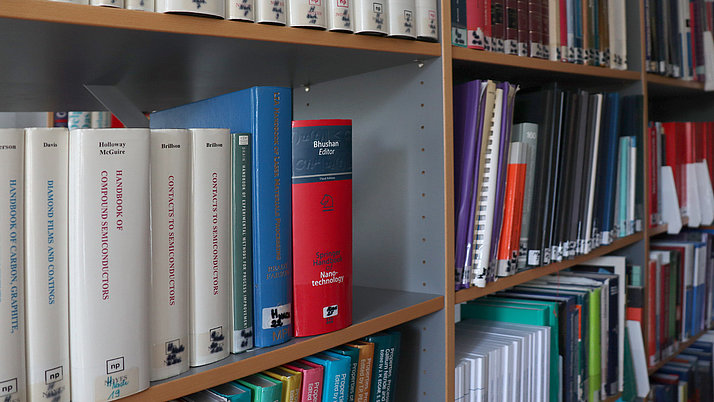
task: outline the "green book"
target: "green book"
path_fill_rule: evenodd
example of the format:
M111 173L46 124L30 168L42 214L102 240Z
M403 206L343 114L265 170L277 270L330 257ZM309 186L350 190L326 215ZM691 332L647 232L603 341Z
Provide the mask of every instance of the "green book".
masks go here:
M593 288L592 292L590 292L589 327L588 364L589 392L588 400L600 400L600 392L602 384L601 349L601 288Z
M394 349L392 357L392 372L390 380L388 381L389 391L389 401L394 402L396 399L397 383L399 360L400 354L401 332L394 330L388 330L387 333L391 336Z
M501 303L505 305L522 305L531 306L536 305L548 307L548 313L546 317L547 321L545 325L551 328L550 346L551 354L550 381L550 393L551 401L555 396L556 400L561 387L558 371L558 363L560 355L558 337L559 333L559 303L539 300L498 297L488 297L481 299L487 302ZM555 366L552 365L555 361Z
M232 239L233 243L232 252L233 271L232 290L232 353L239 353L253 348L253 299L252 290L253 286L252 247L251 211L252 205L251 198L251 157L250 134L238 133L231 133L232 155Z
M389 389L387 388L388 382L391 378L392 374L392 360L394 353L393 337L389 334L384 332L380 332L363 338L366 342L370 342L374 344L374 353L369 402L385 402L389 401Z
M281 402L282 390L282 383L279 381L260 373L237 380L237 383L251 389L253 396L252 402Z
M357 376L357 372L359 361L359 349L351 346L341 345L329 350L332 352L343 355L349 357L351 361L350 368L348 385L348 396L347 400L351 402L355 401L356 386Z
M630 346L628 329L626 326L625 331L624 356L623 369L623 389L621 399L626 402L631 402L635 400L637 396L636 391L636 383L634 367Z

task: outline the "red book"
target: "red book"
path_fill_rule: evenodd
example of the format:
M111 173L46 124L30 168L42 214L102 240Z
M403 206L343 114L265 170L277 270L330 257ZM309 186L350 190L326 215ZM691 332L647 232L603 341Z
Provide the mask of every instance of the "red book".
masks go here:
M679 203L681 211L686 209L686 181L684 160L686 151L684 147L684 128L682 123L668 122L670 123L662 123L664 134L665 153L664 164L672 168L673 175Z
M657 161L657 130L654 124L650 123L648 130L649 150L649 157L648 161L649 165L648 174L649 204L650 212L650 227L656 226L659 222L658 197L658 187L659 167Z
M505 17L505 32L504 53L518 55L518 0L505 0L506 7L504 15Z
M508 276L514 274L517 265L523 208L523 193L525 189L527 144L519 142L511 143L507 168L505 200L503 211L503 222L497 251L498 267L497 272L498 276Z
M691 122L678 123L682 129L679 135L682 138L676 138L682 142L683 142L683 152L682 154L684 158L684 164L696 163L696 123Z
M484 42L484 46L485 50L491 51L495 51L495 48L493 44L492 37L492 0L477 0L482 3L482 8L480 12L483 14L483 24Z
M471 0L466 2L467 26L467 37L468 35L467 47L480 50L484 50L486 47L486 40L484 28L485 28L485 19L486 15L484 11L484 0Z
M305 120L292 122L292 189L293 261L293 323L295 336L311 336L345 328L352 324L352 199L351 120Z
M704 141L705 143L705 156L709 172L710 178L714 184L714 122L706 122L705 125Z
M324 372L323 366L302 359L283 365L287 368L296 371L301 372L303 375L301 387L301 396L300 400L304 402L320 402L322 399L322 384Z
M491 51L502 53L504 52L505 30L505 0L491 0Z
M559 0L559 21L561 52L561 62L568 62L567 49L567 42L568 44L567 35L567 0Z
M518 22L518 56L528 56L528 43L529 39L528 22L528 0L517 0Z
M659 350L663 353L672 342L668 335L669 329L669 316L670 280L670 267L669 263L662 263L660 269L660 297L658 301L660 305L659 330L659 340L660 338Z
M541 30L541 58L549 59L550 46L549 37L549 5L548 0L541 0L541 22L540 26Z
M542 9L540 0L528 0L528 57L542 57L542 30L541 26L542 22Z
M658 362L657 347L657 336L656 325L657 321L656 312L657 300L656 295L657 279L657 260L650 259L648 264L647 281L648 292L647 301L647 305L651 306L648 310L646 335L647 351L647 359L648 366L653 366Z

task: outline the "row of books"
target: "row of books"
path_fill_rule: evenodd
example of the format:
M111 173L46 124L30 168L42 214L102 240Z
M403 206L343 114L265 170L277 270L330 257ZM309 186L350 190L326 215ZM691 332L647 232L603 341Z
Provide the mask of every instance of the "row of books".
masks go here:
M470 400L529 401L564 401L599 400L614 396L624 390L625 318L625 257L609 256L591 260L587 265L577 266L556 275L550 275L461 305L461 321L457 326L456 342L457 362L461 370L466 370L470 379L469 389L481 396ZM524 325L535 326L527 329Z
M651 122L648 127L649 155L648 179L649 183L650 225L654 226L664 222L673 227L670 233L676 233L681 225L681 217L688 217L688 226L711 225L714 220L714 193L712 181L714 174L714 164L709 162L714 160L714 122Z
M401 332L394 330L389 330L349 343L228 383L180 398L186 402L211 402L215 401L234 402L309 402L334 401L393 402L396 397L401 338Z
M452 45L488 51L574 63L608 67L621 70L627 69L627 38L626 7L624 1L602 0L578 1L572 0L452 0Z
M644 0L644 7L646 68L648 72L689 80L705 81L708 69L706 59L714 53L714 45L711 34L714 24L714 16L711 4L704 0Z
M712 285L714 277L714 260L711 253L714 248L714 232L707 230L686 230L676 236L653 239L650 244L650 256L647 268L648 283L644 284L648 289L648 298L644 301L644 292L640 291L642 283L642 273L635 272L632 285L628 284L628 318L647 324L643 328L647 334L647 362L650 367L671 356L681 342L686 341L709 327L712 321L712 304L714 300L712 293ZM645 321L642 308L645 304L649 306L648 315Z
M702 335L699 339L655 372L650 378L652 391L650 400L654 402L687 401L710 401L714 392L713 382L714 366L714 332L708 331Z
M0 198L8 225L0 234L0 254L12 265L2 273L0 302L1 320L0 349L12 352L10 358L0 360L0 384L11 383L15 392L25 393L25 364L30 396L49 392L68 401L71 375L72 400L115 399L147 388L150 380L162 379L251 348L276 345L296 336L314 335L347 327L352 319L351 271L351 122L347 120L296 121L290 130L290 89L261 86L209 100L211 115L178 107L181 119L201 119L206 126L232 126L233 135L227 128L169 129L7 129L0 132L0 175L8 190ZM152 124L168 124L174 111L157 112Z
M318 29L341 32L377 35L435 41L439 39L439 24L436 0L295 0L108 0L51 0L74 3L168 13L188 14L233 20Z
M516 272L585 254L597 247L642 230L643 198L637 188L642 184L642 148L641 133L642 96L621 97L616 93L591 93L581 90L566 90L555 84L542 89L516 94L517 88L512 84L475 80L454 87L454 125L456 225L456 287L483 286L499 277L511 275Z

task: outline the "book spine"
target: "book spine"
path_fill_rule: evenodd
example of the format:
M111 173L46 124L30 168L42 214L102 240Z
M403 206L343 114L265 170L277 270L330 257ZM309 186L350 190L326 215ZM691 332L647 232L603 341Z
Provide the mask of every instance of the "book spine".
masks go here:
M503 211L503 224L498 245L498 265L497 276L510 276L516 271L519 246L523 205L523 197L525 185L527 167L526 162L526 155L528 151L528 145L520 142L513 142L510 147L506 181L505 200Z
M610 35L609 14L609 0L598 0L599 9L598 10L599 34L599 41L600 45L599 49L600 61L600 65L606 67L610 67L610 41L609 37Z
M91 112L75 112L69 111L67 119L68 121L67 126L70 130L84 128L91 128Z
M466 47L468 42L467 31L467 2L464 0L451 0L451 42L453 46ZM364 0L357 0L356 6L358 6L364 2ZM355 25L355 31L358 29Z
M385 0L372 1L366 0L356 0L354 10L355 14L354 23L354 33L369 33L383 35L387 35L387 10ZM459 42L458 37L465 33L465 24L462 33L461 28L457 28L457 43Z
M25 176L24 180L25 242L25 290L27 374L27 392L29 400L46 401L70 401L68 274L68 215L68 180L69 136L67 128L27 128L25 134Z
M387 0L388 36L404 37L409 38L416 38L415 21L415 0Z
M656 259L651 259L648 264L648 272L647 276L648 280L647 299L648 306L652 306L656 308L649 308L647 314L647 332L646 336L647 342L647 362L648 366L654 366L658 360L657 355L656 305L658 307L657 296L657 290L658 286L657 279L657 263Z
M495 51L495 46L492 42L492 0L477 0L477 12L483 13L483 24L484 46L484 50L491 51Z
M560 22L559 13L559 0L548 0L548 40L547 44L548 44L549 59L553 61L558 61L561 59L560 52L560 46L559 42L560 38L559 26Z
M368 402L369 398L370 384L371 380L372 364L374 352L374 344L370 343L363 343L357 344L348 344L359 349L359 357L357 377L356 385L355 400L357 402Z
M437 41L439 36L438 28L439 26L437 6L437 0L416 0L416 24L417 38L424 40Z
M484 27L486 15L483 8L484 4L483 0L466 1L467 31L468 38L467 43L467 47L472 49L483 50L485 49L485 36Z
M3 188L0 198L0 211L2 211L2 224L0 228L0 264L4 267L0 272L0 294L4 295L0 300L0 348L3 352L0 368L0 398L14 402L26 400L26 391L25 308L24 279L25 271L23 258L24 236L24 207L23 203L24 191L23 169L24 165L24 133L22 129L0 129L0 184Z
M560 61L564 62L568 62L568 19L567 0L559 0L558 2L559 12L558 10L559 25L558 30L560 50Z
M297 27L322 28L323 30L326 26L326 19L325 10L326 6L322 0L286 0L286 21L288 26ZM327 7L330 8L329 4Z
M637 162L638 164L637 155L637 150L638 148L636 136L630 136L630 143L628 159L628 170L627 189L628 193L627 204L627 229L626 236L635 233L636 227L636 198L637 188L636 181Z
M255 0L255 22L262 23L267 23L277 25L285 25L287 21L286 12L286 0Z
M239 353L253 348L253 295L252 236L252 199L251 195L252 187L252 175L250 134L231 133L232 154L232 190L232 265L233 269L232 282L232 353Z
M211 16L221 18L225 18L226 0L155 0L155 6L156 12L165 13L186 13L190 14Z
M189 285L188 272L189 250L189 212L190 140L188 131L180 129L151 130L150 158L151 162L151 257L151 380L155 381L177 375L189 369L189 315Z
M292 107L290 90L286 88L252 88L252 94L255 111L252 149L253 179L252 211L253 249L253 292L254 342L256 347L272 346L289 340L293 334L292 317L292 262L291 157L291 130L290 126Z
M530 221L533 197L532 191L535 183L535 171L538 131L538 125L533 123L522 123L514 126L514 140L527 144L526 151L526 179L523 194L523 211L521 219L520 244L519 248L517 268L524 269L527 264L528 242L528 235L530 228Z
M505 3L506 6L504 14L505 20L504 27L505 25L505 32L504 53L509 54L518 55L518 0L506 0Z
M150 261L149 160L150 140L149 129L83 129L70 131L69 174L70 179L69 204L69 281L71 387L74 401L116 400L148 388L150 377L150 330L149 325Z
M226 19L233 20L239 20L252 22L255 21L255 15L254 11L255 7L255 0L228 0L226 8Z
M190 129L191 144L190 201L190 233L189 286L190 366L200 366L220 360L229 354L231 286L231 231L230 226L231 196L231 162L230 137L228 129Z
M91 111L90 114L90 128L111 128L111 113L104 111Z
M529 17L528 8L528 0L517 0L518 28L518 56L528 56L529 33L528 26Z
M490 0L491 8L491 31L490 50L494 52L502 53L506 52L504 47L505 41L506 28L505 24L506 0Z
M326 11L326 19L327 29L331 31L353 32L354 29L353 24L353 0L328 0L325 5ZM311 0L314 1L324 1L322 0Z
M124 0L89 0L89 4L95 6L102 6L120 8L124 8Z
M148 11L153 12L155 7L154 0L125 0L125 9L144 11Z
M542 15L542 9L540 0L528 0L528 27L529 37L528 44L529 52L528 57L541 57L542 53L542 28L541 30L543 16Z
M293 277L293 323L295 336L310 336L345 328L352 323L352 126L350 120L306 120L293 122L292 137Z
M648 187L649 199L650 227L653 227L659 224L659 212L658 208L659 204L658 185L659 180L658 175L659 165L658 167L657 148L657 130L654 124L650 123L648 130L649 152L648 165Z

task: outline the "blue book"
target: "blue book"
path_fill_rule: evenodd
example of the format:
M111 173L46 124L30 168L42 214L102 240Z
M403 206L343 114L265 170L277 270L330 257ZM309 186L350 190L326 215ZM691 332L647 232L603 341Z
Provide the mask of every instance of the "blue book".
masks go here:
M611 234L613 229L616 176L618 146L618 136L620 124L620 98L618 93L609 93L607 96L606 108L607 112L604 119L607 123L602 125L602 131L600 137L600 149L598 165L598 190L597 227L600 233L601 241L602 244L610 244L612 240Z
M349 356L341 355L330 351L327 351L310 356L304 358L306 360L324 367L324 377L322 393L322 401L331 402L346 402L348 397L349 379L351 364L351 360Z
M252 198L253 262L253 309L254 343L256 347L267 347L285 342L292 337L292 296L291 159L292 145L291 141L292 97L290 88L274 87L254 87L226 94L151 114L150 128L229 128L232 133L250 133L252 137Z
M372 371L369 402L384 402L389 401L390 395L390 390L389 383L391 382L393 365L392 366L395 348L393 344L394 339L393 336L385 332L381 332L365 337L364 340L374 344L374 355L372 363Z

